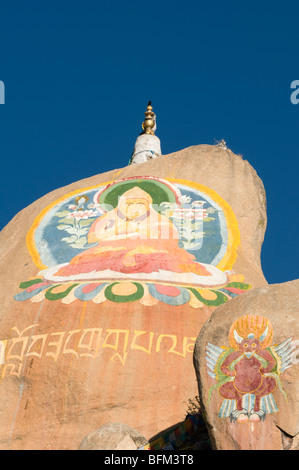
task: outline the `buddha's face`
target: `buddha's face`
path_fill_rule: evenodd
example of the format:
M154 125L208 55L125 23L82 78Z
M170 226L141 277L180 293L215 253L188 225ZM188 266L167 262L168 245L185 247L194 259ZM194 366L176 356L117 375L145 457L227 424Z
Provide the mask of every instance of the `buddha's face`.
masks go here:
M128 219L132 220L146 213L148 209L148 205L145 201L130 199L128 199L123 201L119 207L121 211Z

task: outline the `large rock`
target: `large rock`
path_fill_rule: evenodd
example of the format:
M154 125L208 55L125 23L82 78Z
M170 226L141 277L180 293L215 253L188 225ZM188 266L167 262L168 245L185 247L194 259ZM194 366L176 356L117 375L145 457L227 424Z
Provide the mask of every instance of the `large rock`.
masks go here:
M214 146L199 145L145 162L91 177L51 192L17 214L1 233L1 295L0 329L4 356L1 371L0 397L1 401L0 447L4 449L76 449L84 436L105 423L120 421L137 428L147 439L183 419L186 412L186 403L197 395L197 386L192 361L193 348L198 333L215 308L253 287L267 285L260 266L260 252L266 224L265 194L261 180L247 161L228 150ZM136 230L144 230L150 213L158 219L151 226L156 234L135 245L132 241L119 242L117 236L103 239L115 226L126 227L131 235ZM148 208L139 218L131 215L124 217L117 198L131 189L134 193L133 201L141 200L141 209ZM173 222L180 233L180 242L161 237L162 229L173 227ZM94 266L98 259L105 267L99 272ZM164 212L158 216L154 205Z
M266 286L254 289L215 310L202 329L197 339L194 354L194 363L199 386L200 399L207 424L214 447L219 450L278 450L299 448L299 328L298 315L299 293L299 279L286 283Z

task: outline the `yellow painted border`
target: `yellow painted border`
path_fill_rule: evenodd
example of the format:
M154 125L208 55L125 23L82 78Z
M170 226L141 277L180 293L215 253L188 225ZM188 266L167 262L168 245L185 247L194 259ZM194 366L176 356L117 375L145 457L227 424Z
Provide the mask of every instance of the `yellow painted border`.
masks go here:
M195 189L211 197L223 210L227 222L228 236L228 243L227 250L224 256L217 266L220 270L226 270L231 269L237 256L237 249L240 243L240 234L236 218L230 206L213 190L201 184L182 179L164 178L163 179L170 182L184 185ZM39 269L45 269L48 267L42 263L40 256L35 244L35 233L42 220L49 211L58 204L75 195L110 184L116 180L112 180L101 184L75 190L61 197L43 209L41 213L36 217L30 229L27 234L26 240L27 248L34 262ZM142 178L142 176L140 176L135 179Z

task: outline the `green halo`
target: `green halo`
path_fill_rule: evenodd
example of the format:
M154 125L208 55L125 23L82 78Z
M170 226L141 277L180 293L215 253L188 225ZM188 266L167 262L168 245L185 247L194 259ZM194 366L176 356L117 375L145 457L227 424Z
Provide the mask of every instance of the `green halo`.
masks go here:
M155 180L141 179L137 178L133 180L122 181L112 185L108 188L100 195L99 202L101 204L106 204L116 208L118 205L119 198L127 191L137 186L138 187L148 193L151 197L154 205L159 206L162 202L166 202L175 203L176 199L175 195L171 189L167 187L164 183Z

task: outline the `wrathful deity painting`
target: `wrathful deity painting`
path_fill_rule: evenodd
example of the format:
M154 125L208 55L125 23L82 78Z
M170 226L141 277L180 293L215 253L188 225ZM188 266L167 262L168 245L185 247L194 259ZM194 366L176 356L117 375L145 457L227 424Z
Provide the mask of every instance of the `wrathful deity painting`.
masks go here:
M197 309L205 305L219 305L247 290L250 286L243 282L243 276L232 271L240 238L237 221L229 205L211 189L190 181L149 177L132 177L82 189L66 195L44 209L36 219L27 236L28 249L38 269L36 278L23 281L20 285L22 291L14 296L17 301L29 300L36 302L46 299L70 303L78 299L98 303L108 300L115 302L139 301L146 305L162 302L172 305L188 304Z
M229 418L232 423L257 422L264 420L267 414L278 412L278 408L272 392L277 389L286 398L280 377L283 372L292 366L293 360L293 353L296 347L292 337L288 338L279 344L273 346L273 328L271 323L268 319L258 315L246 315L237 319L232 325L229 332L229 347L223 346L219 347L210 343L206 345L206 357L207 373L217 382L210 388L209 395L210 400L213 392L216 388L223 400L219 413L219 418Z

